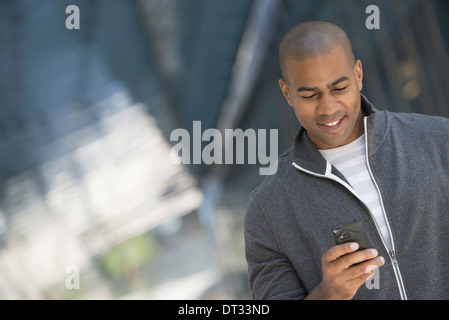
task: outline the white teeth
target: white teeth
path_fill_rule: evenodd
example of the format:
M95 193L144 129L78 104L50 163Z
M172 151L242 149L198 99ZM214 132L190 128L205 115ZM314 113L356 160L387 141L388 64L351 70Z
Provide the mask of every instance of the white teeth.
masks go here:
M326 124L324 125L331 127L332 127L336 125L341 121L339 120L334 122Z

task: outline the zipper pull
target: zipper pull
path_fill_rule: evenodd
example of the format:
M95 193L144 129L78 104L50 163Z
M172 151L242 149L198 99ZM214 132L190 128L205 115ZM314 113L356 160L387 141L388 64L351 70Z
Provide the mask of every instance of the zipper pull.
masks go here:
M391 250L389 253L390 256L394 264L397 265L398 263L396 258L396 254L395 254L394 250Z

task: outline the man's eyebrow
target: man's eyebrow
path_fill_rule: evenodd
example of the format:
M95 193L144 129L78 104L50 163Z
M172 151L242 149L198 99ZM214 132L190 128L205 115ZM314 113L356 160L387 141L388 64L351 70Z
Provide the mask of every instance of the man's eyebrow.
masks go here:
M319 91L319 88L315 87L317 88L303 87L299 87L297 90L297 92L306 91L311 91L311 92L315 91Z
M300 92L305 91L310 92L319 91L319 88L317 87L306 87L302 86L297 89L297 92ZM326 86L329 88L333 86L335 86L340 83L344 81L346 81L350 79L346 76L343 76L341 77L335 81L328 85Z
M341 77L337 80L333 82L329 85L328 86L328 87L337 85L338 84L341 82L348 80L350 79L346 76L343 76Z

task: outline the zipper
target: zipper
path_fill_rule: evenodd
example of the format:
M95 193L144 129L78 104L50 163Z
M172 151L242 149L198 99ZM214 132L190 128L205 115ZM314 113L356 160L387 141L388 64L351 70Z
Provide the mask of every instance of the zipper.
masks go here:
M294 162L292 164L295 168L310 175L318 177L332 180L342 185L356 197L360 201L363 203L369 212L379 235L392 263L395 276L399 290L400 296L402 300L408 300L400 271L398 262L396 256L394 241L390 226L386 214L386 212L381 195L380 190L375 180L370 167L368 157L367 121L367 117L364 117L365 141L366 163L370 176L378 193L383 214L391 240L391 249L389 248L370 209L363 201L354 189L347 183L331 173L332 166L327 160L326 171L324 175L307 170L301 167Z
M400 295L402 300L407 300L407 297L400 270L396 255L395 245L392 232L389 223L380 190L372 172L369 162L368 149L368 138L367 121L368 117L365 116L364 119L365 143L365 155L367 168L374 185L378 193L384 219L390 236L391 242L391 251L389 248L378 226L376 221L373 216L372 216L376 226L385 248L389 252L389 256L392 263L399 290Z
M407 297L401 274L400 273L398 262L396 256L395 251L391 250L389 253L390 256L392 261L393 261L393 264L395 272L397 272L396 278L398 282L398 285L400 289L401 299L403 300L407 300Z

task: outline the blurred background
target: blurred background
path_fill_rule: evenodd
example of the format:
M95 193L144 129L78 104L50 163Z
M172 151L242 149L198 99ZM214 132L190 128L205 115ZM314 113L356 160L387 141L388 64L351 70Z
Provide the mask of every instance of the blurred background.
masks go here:
M364 93L378 109L429 114L449 117L449 1L445 0L300 0L0 0L0 299L249 299L243 237L243 220L248 195L265 177L258 174L260 165L175 165L170 162L170 132L179 127L192 132L192 121L201 121L202 128L279 129L279 153L290 147L299 125L291 109L284 100L277 83L280 74L276 50L283 34L294 25L305 20L317 19L335 22L347 32L364 67ZM380 29L368 30L365 25L367 6L375 4L380 9ZM73 4L80 9L80 29L68 30L66 7ZM76 282L70 265L79 269L79 288L71 289Z

